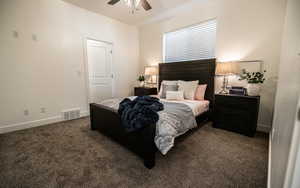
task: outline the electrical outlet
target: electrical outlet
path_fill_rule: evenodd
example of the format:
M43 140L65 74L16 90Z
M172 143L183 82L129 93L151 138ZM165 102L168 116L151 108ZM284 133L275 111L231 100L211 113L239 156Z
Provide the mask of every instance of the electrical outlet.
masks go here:
M24 115L27 116L29 115L29 110L27 109L24 110Z
M43 107L41 108L40 109L40 113L46 113L46 109Z
M13 31L12 33L14 38L18 38L19 36L18 32L17 31Z
M75 71L77 72L77 76L80 77L81 77L81 71L79 70Z
M37 35L36 34L32 34L32 39L33 41L37 41L38 39L37 40Z

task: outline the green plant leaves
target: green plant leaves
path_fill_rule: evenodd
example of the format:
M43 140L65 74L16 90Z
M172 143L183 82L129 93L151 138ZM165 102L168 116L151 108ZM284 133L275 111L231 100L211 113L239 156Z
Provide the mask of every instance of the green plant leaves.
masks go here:
M137 80L141 82L144 81L145 81L145 76L144 75L140 75Z
M264 83L264 82L266 79L264 77L265 72L266 74L266 70L265 70L262 72L248 72L244 69L242 69L242 74L240 75L240 79L238 80L247 80L248 83Z

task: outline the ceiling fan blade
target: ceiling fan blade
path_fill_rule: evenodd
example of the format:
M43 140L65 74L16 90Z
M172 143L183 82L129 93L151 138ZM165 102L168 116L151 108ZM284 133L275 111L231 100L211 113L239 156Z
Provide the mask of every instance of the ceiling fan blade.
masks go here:
M121 0L110 0L108 3L108 4L113 5L120 1Z
M152 9L152 8L148 2L147 0L141 0L141 4L143 8L147 11L151 9Z

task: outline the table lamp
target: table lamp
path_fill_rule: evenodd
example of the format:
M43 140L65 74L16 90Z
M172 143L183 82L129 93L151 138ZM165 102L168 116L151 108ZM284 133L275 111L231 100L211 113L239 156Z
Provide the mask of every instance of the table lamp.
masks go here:
M158 72L158 67L156 66L148 66L146 67L145 68L145 76L149 76L149 78L150 78L148 83L151 84L155 84L157 83L157 79L156 79Z
M218 93L221 94L228 94L227 88L228 80L228 76L231 75L235 75L240 73L239 71L239 67L237 62L232 62L233 61L229 62L220 62L217 64L216 71L216 75L220 76L224 76L223 81L222 90Z

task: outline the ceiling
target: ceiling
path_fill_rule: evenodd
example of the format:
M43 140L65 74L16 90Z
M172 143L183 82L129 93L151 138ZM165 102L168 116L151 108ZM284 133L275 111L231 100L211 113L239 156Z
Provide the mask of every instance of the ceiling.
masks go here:
M142 23L155 16L162 14L166 11L175 8L179 7L194 0L148 0L153 9L146 11L141 7L139 7L139 10L133 14L130 11L129 7L127 7L123 0L113 6L107 4L108 0L62 0L64 1L80 7L89 10L118 20L125 23L133 25L138 25Z

